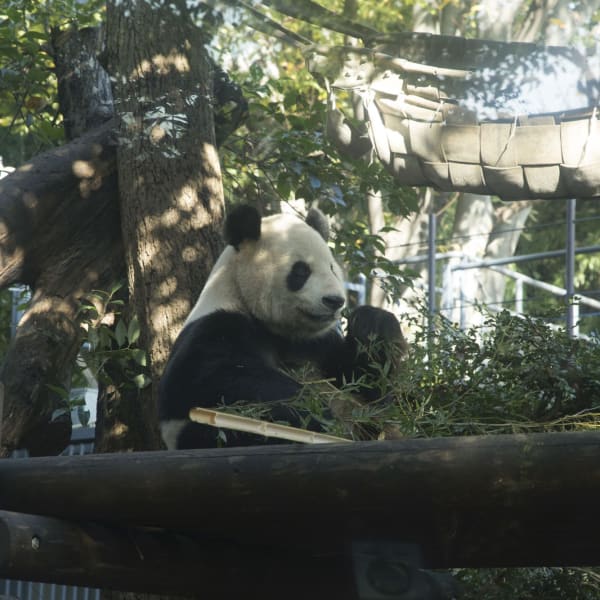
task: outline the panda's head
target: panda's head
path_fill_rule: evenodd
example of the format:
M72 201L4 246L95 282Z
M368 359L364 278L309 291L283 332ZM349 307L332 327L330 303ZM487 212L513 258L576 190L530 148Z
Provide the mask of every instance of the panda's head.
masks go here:
M279 214L263 218L251 206L241 205L231 211L225 222L225 239L228 245L225 269L230 272L234 292L243 311L262 321L271 331L285 336L299 338L314 337L334 327L340 316L340 312L345 302L345 293L342 270L333 257L327 243L329 230L326 218L320 211L314 209L309 212L305 221L293 215Z

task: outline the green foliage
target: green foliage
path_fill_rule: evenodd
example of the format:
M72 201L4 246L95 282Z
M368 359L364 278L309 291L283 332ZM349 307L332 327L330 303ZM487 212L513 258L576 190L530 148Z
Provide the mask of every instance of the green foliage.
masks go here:
M334 254L342 258L347 268L347 278L351 281L355 281L361 273L367 275L370 281L377 279L391 301L401 296L406 287L412 285L412 280L417 276L416 272L403 266L399 266L385 256L385 243L381 235L370 233L366 220L357 217L353 222L349 220L336 231Z
M76 0L5 0L0 10L0 139L2 156L6 165L17 166L42 150L55 145L64 138L56 96L56 79L52 71L53 65L50 46L50 35L52 27L64 27L75 22L80 27L98 24L102 17L103 3L99 0L89 0L83 3Z
M586 429L600 428L600 347L598 343L571 339L562 331L555 331L535 319L513 317L506 312L489 318L483 326L463 332L444 319L439 319L435 333L431 334L428 328L416 323L416 338L397 372L390 363L373 367L381 373L373 387L380 391L380 400L367 405L357 401L355 394L363 381L350 382L341 390L329 381L316 378L312 369L297 371L292 375L306 384L302 392L292 403L299 411L312 415L332 434L363 438L365 432L386 437L424 437ZM235 408L247 416L262 418L265 406L245 406ZM335 414L344 418L332 419L325 409L336 406Z
M443 318L438 318L434 334L421 322L409 323L415 332L415 339L397 371L388 364L372 366L381 373L373 388L381 390L380 400L366 405L351 401L351 417L367 428L392 437L423 437L594 429L600 429L600 344L596 341L575 340L535 319L513 317L507 311L489 317L482 326L463 331ZM325 423L323 407L352 397L362 382L351 382L339 391L329 381L315 380L311 370L296 373L295 378L308 383L295 405ZM260 407L252 407L250 416L260 416ZM339 428L339 423L330 421L331 428Z
M392 383L394 401L379 417L381 430L390 425L401 435L422 436L459 435L562 430L600 427L600 346L599 342L570 339L563 330L554 330L537 319L513 317L506 311L487 318L482 326L463 331L441 317L437 319L435 335L420 323L412 323L416 330L415 340L398 376Z
M507 599L530 600L596 600L600 593L600 576L596 570L588 569L546 568L534 569L472 569L458 570L456 576L463 586L464 592L460 599L465 600L503 600Z
M142 389L151 382L146 372L147 362L147 354L139 345L141 331L139 323L136 317L126 320L123 315L124 301L117 296L123 285L117 284L109 291L94 291L82 305L80 310L84 316L82 323L85 334L83 350L81 354L84 362L97 380L106 385L113 385L117 387Z

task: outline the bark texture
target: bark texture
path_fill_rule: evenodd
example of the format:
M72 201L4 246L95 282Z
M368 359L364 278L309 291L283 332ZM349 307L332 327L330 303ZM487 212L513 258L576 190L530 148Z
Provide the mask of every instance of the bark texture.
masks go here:
M200 290L221 247L220 228L223 211L221 179L214 130L212 68L203 45L201 32L191 22L184 5L171 4L157 6L153 3L129 1L108 3L107 21L109 70L115 81L115 93L120 119L120 144L117 151L118 161L121 223L131 307L141 326L141 344L148 352L149 374L153 384L141 391L138 398L148 431L145 447L157 447L156 414L157 384L174 339Z
M59 97L69 143L35 158L0 182L0 288L23 282L34 290L31 308L19 326L0 375L6 394L0 455L8 455L13 449L25 447L34 455L59 453L69 442L70 424L67 413L57 420L55 410L66 406L63 399L48 386L68 386L72 365L80 347L79 300L94 289L107 290L126 276L118 197L116 120L100 126L113 113L110 80L96 57L103 49L103 36L97 29L53 31L52 46L59 89ZM204 233L211 228L208 214L200 227L202 204L211 205L211 191L203 172L186 180L185 169L200 169L205 155L217 163L213 145L206 149L195 131L184 138L190 147L178 148L188 160L166 162L161 173L156 162L148 162L149 173L139 175L145 182L147 195L153 197L155 189L166 189L172 176L178 206L163 217L157 257L166 255L181 242L175 264L183 262L189 274L172 271L177 277L177 289L163 289L164 297L170 296L188 307L201 288L218 247L218 235ZM143 415L148 413L136 390L127 390L112 384L101 390L97 434L98 449L104 451L154 447L157 443L155 431L149 436ZM213 79L203 80L203 102L198 115L191 115L193 125L202 122L223 105L230 109L217 119L221 141L239 125L247 107L240 90L230 82L225 73L218 71ZM199 108L185 103L202 97L194 78L200 76L197 69L187 75L193 90L182 101L191 112ZM147 98L136 96L143 111L152 111ZM163 357L168 353L171 339L162 346ZM131 423L141 423L140 431L134 434ZM178 120L161 120L166 129ZM203 195L197 206L193 203L195 193ZM171 97L184 98L174 89L170 90ZM209 102L214 88L215 106ZM135 401L126 400L131 392ZM193 44L201 42L197 34ZM218 166L209 168L218 174ZM219 227L218 217L212 227ZM162 313L159 306L157 321Z
M66 138L71 140L100 125L112 117L114 113L112 91L109 76L102 66L98 57L104 49L104 31L102 27L94 28L89 27L82 30L71 28L66 30L54 29L52 33L52 42L56 76L58 81L59 98Z
M48 385L66 385L70 377L69 368L79 348L78 326L76 317L80 298L93 288L106 286L115 275L115 266L123 263L116 202L115 152L110 133L111 123L66 146L40 155L0 182L0 287L18 282L30 285L34 290L31 306L19 326L2 368L1 378L6 390L2 434L2 453L7 454L14 448L27 447L32 455L57 453L68 444L71 428L62 420L55 424L52 416L55 410L64 407L64 401Z

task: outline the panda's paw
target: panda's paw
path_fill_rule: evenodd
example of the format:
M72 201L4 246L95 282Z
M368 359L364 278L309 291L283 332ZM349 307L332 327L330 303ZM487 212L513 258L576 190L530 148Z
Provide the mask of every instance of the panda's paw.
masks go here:
M381 365L389 362L393 366L398 366L400 362L407 352L408 347L397 319L393 313L380 308L369 306L361 306L354 310L348 320L348 332L347 336L350 343L356 347L358 364L377 363Z
M349 375L346 371L346 379L360 380L359 394L365 402L371 402L383 398L391 377L399 372L401 362L406 354L407 346L398 321L392 313L379 308L368 306L361 306L352 313L348 320L348 329L346 342L352 364Z
M365 305L355 309L348 319L348 335L355 339L362 344L367 344L374 341L379 340L387 342L395 342L400 340L404 340L399 323L394 314L386 310L379 308Z

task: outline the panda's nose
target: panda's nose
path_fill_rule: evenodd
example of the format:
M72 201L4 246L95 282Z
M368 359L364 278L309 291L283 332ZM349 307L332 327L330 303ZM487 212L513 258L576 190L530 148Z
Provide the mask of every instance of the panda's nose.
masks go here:
M329 310L335 311L343 306L346 300L341 296L337 295L327 295L322 297L322 302Z

